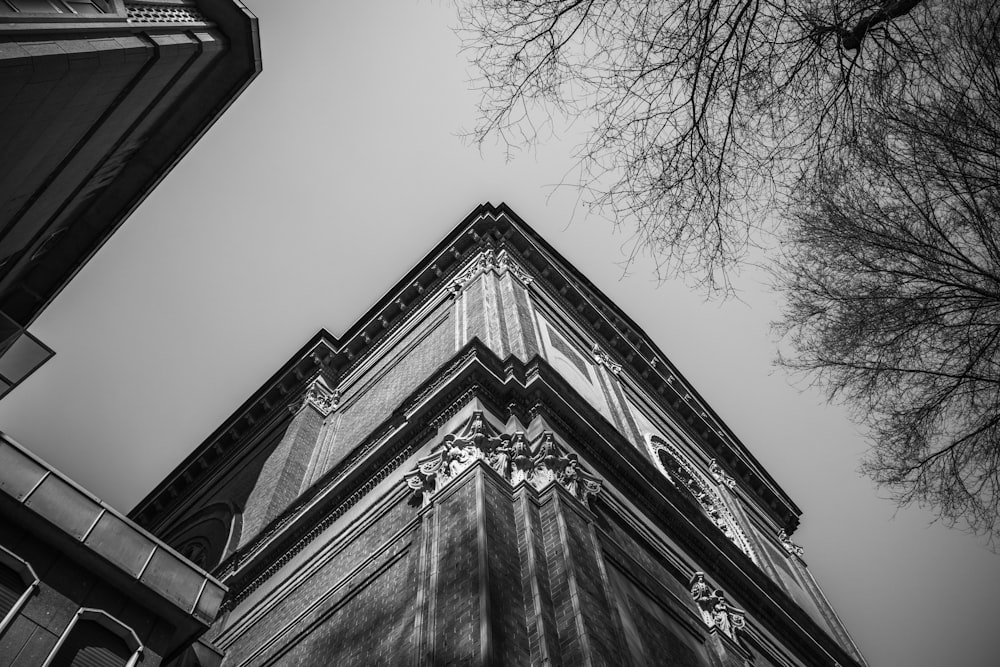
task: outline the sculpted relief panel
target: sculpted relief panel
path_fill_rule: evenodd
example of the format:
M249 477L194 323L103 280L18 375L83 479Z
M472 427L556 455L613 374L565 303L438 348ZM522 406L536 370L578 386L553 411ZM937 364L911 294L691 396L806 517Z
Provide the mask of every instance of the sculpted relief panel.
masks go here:
M602 481L583 469L576 454L564 450L556 441L552 433L546 430L530 441L523 432L500 433L487 423L482 412L476 411L458 433L446 435L431 454L419 460L417 468L405 475L406 483L423 505L428 504L433 496L478 459L485 462L512 485L527 483L540 490L554 483L561 485L575 497L586 503L589 497L599 493Z
M735 480L724 472L713 459L710 466L711 477L701 472L696 465L675 446L659 436L652 434L646 434L645 439L650 454L655 464L671 484L685 491L694 498L714 524L755 563L760 563L746 534L727 505L719 486L732 489L736 486Z

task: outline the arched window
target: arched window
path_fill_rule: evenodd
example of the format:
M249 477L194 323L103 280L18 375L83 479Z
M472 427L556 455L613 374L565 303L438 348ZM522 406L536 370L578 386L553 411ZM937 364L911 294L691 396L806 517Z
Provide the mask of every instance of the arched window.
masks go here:
M202 537L196 537L187 541L179 548L179 552L196 566L203 569L207 569L210 556L211 544L208 540Z
M63 633L43 667L136 667L142 652L142 646L133 630L102 610L84 608L80 610Z
M200 509L191 515L183 518L176 526L167 530L163 535L163 539L179 553L197 566L207 571L213 570L234 551L239 538L242 517L231 503L216 503Z
M673 444L654 434L646 434L645 439L650 455L659 470L675 487L687 492L701 507L714 524L755 563L759 562L746 534L727 504L718 484L702 471Z
M6 629L17 615L32 593L37 588L39 580L28 563L0 545L0 634Z

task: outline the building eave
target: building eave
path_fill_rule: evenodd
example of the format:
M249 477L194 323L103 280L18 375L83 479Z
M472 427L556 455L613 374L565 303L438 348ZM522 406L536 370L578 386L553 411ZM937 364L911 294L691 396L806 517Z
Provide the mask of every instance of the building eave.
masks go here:
M27 327L35 320L222 115L262 70L258 20L239 0L197 0L197 7L227 41L226 51L192 85L172 109L172 113L130 159L125 169L95 195L71 226L48 248L41 259L22 268L14 267L15 281L6 281L5 307L22 326ZM44 39L73 35L72 26L53 24L9 24L4 30L17 32L20 39L34 34ZM185 24L138 25L120 21L103 27L111 33L139 33L192 28ZM17 285L30 285L25 296L18 296ZM100 178L96 166L88 179ZM85 181L78 189L90 187L91 181ZM103 24L94 24L91 28L100 29ZM29 247L29 255L38 249ZM43 230L51 229L46 222Z
M172 641L174 647L186 646L209 627L215 619L227 590L222 583L184 558L163 542L132 522L5 434L0 433L0 511L7 518L29 530L52 548L100 575L123 594L169 621L177 629Z

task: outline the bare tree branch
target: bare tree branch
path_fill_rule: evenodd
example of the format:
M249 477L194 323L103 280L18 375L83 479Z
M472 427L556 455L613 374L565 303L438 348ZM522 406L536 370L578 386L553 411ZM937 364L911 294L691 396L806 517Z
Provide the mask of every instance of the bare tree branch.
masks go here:
M899 503L917 502L932 507L945 522L983 534L995 549L1000 539L1000 209L1000 8L987 7L950 17L938 31L943 44L921 63L923 76L899 88L897 97L872 107L873 122L863 129L856 144L825 162L817 177L798 186L779 277L788 300L781 328L794 350L782 363L810 375L834 397L844 399L868 429L873 446L862 469L890 490Z

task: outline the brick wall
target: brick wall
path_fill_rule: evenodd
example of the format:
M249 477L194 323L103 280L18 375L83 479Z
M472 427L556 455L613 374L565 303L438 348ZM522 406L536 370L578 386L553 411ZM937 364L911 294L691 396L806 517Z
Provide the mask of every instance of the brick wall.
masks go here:
M645 665L660 664L675 667L707 667L716 663L711 659L717 657L715 651L708 651L700 639L681 627L671 616L667 609L672 606L671 602L655 594L652 589L633 581L620 566L612 564L609 568L609 575L617 602L621 607L628 640L627 652L634 664L640 667Z
M450 304L443 304L443 312L434 314L426 324L407 335L407 340L399 343L394 353L387 356L348 388L342 400L343 407L329 418L329 431L320 445L324 449L313 458L313 463L302 483L303 491L342 460L368 435L418 386L454 355L455 347L453 323L450 317Z
M317 664L360 665L566 665L725 667L740 664L742 654L707 629L673 567L609 513L596 514L555 484L540 494L524 483L513 488L482 461L453 480L422 509L395 495L360 500L361 510L326 543L310 545L310 557L296 560L295 569L272 576L269 592L239 611L239 617L217 636L218 643L228 651L224 666Z
M556 632L555 609L553 605L548 563L546 556L538 507L523 487L518 496L516 511L518 526L518 551L521 563L521 585L524 599L528 601L525 612L528 616L527 634L532 664L544 664L547 659L553 664L562 664L560 648Z
M516 665L529 664L530 652L527 635L525 599L521 585L522 570L526 569L520 557L518 528L515 522L515 509L507 482L492 475L483 475L484 497L483 502L485 542L484 546L487 558L489 587L489 613L493 639L493 651L498 665Z
M288 581L275 580L275 590L258 605L244 614L235 629L220 634L219 644L227 649L226 665L257 664L302 650L293 648L315 632L326 633L330 623L335 627L345 619L368 615L370 619L390 617L378 580L381 576L398 577L400 569L415 568L412 543L418 538L413 533L397 535L412 518L414 510L405 503L398 503L377 514L372 513L345 527L331 544L312 546L314 558L307 563L304 570L285 576ZM395 604L395 614L412 605L404 594ZM364 597L358 602L354 598L363 588L374 584L375 588ZM372 607L370 612L365 609L370 602ZM415 580L411 572L407 581ZM382 600L375 606L373 600Z
M257 534L296 499L323 425L323 416L312 406L307 404L299 408L278 445L267 459L248 499L243 519L243 532L239 543L244 544Z
M478 664L482 650L482 607L480 597L480 578L486 574L480 569L475 478L469 477L438 504L435 519L435 563L431 566L437 569L436 582L429 594L433 596L432 663L443 667L451 665Z

